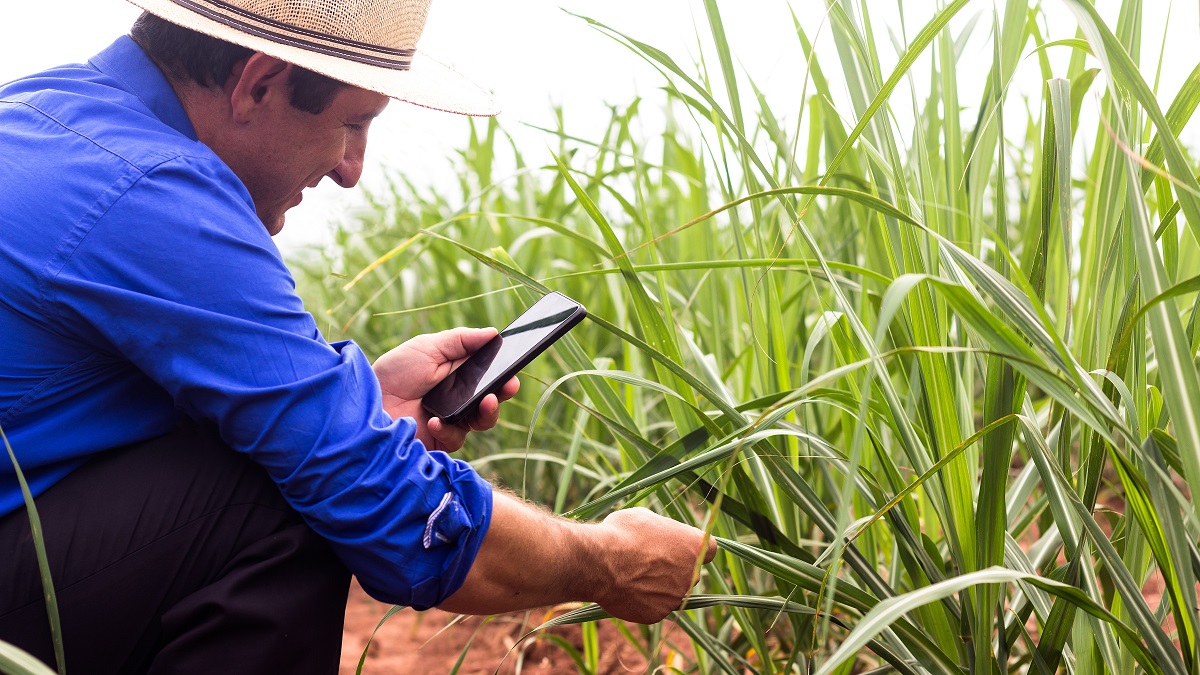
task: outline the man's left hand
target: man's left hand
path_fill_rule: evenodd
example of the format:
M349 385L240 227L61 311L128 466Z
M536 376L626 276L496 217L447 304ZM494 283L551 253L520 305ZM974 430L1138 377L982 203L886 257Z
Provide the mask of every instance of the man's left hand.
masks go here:
M490 394L482 400L475 415L455 425L444 424L440 418L432 417L421 405L421 398L436 384L497 334L494 328L457 328L441 332L413 337L380 357L373 366L382 388L384 409L392 418L411 417L417 422L417 437L428 449L452 452L461 448L469 431L482 431L494 427L498 423L500 403L515 395L519 387L517 378L512 378L495 394Z

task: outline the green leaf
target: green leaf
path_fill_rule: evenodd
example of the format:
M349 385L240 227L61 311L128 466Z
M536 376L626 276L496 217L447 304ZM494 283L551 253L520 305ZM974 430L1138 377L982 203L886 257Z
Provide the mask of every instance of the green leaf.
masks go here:
M0 438L3 442L17 479L24 502L31 530L32 538L38 565L53 647L59 675L65 675L66 670L62 628L54 585L44 542L44 533L32 494L13 450L2 427L0 427Z

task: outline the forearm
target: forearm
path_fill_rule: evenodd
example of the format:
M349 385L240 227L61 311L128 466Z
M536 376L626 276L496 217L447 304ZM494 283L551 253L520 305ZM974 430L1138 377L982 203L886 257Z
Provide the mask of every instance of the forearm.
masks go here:
M601 524L576 523L549 515L495 490L491 523L464 585L438 607L450 611L473 614L489 614L546 606L571 601L594 601L613 616L638 623L655 623L677 608L697 579L699 564L713 560L717 544L701 530L657 515L641 507L612 512Z
M552 605L572 601L599 601L597 590L607 583L602 552L610 548L603 540L607 534L601 525L571 522L541 511L497 490L493 494L493 508L490 526L480 550L463 586L439 606L443 610L468 614L492 614Z

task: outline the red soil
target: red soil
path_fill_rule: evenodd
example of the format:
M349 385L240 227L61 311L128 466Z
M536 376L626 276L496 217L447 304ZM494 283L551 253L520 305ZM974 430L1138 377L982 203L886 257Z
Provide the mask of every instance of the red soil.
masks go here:
M419 674L440 675L450 673L468 642L475 636L459 671L460 675L546 675L577 672L576 665L562 648L541 634L532 635L518 645L520 638L554 614L545 610L497 616L485 622L482 617L470 617L442 631L457 616L434 609L421 613L406 609L391 617L378 631L371 642L363 669L364 675ZM355 582L348 599L340 675L353 675L368 639L389 607L369 598ZM626 673L649 673L646 658L620 634L611 620L599 623L600 659L597 675L614 675ZM578 625L552 629L551 633L566 640L582 653L581 631ZM659 661L683 667L683 660L663 645ZM686 636L669 622L665 629L672 642L686 642Z

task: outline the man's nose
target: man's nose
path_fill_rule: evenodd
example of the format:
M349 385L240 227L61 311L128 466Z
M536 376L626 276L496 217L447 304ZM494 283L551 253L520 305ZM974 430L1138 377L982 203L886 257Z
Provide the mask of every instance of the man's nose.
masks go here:
M347 141L346 147L341 162L330 171L327 175L342 188L353 188L359 181L363 172L365 151L365 139L359 140L353 139Z

